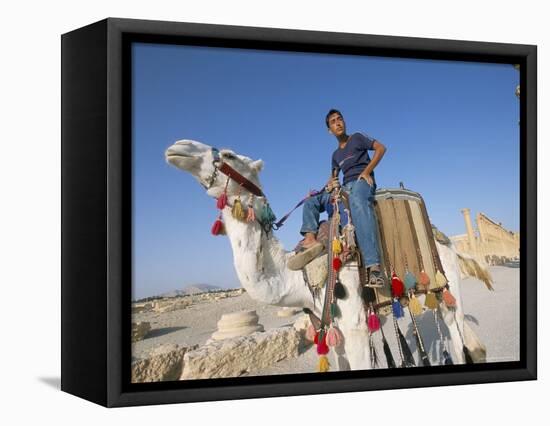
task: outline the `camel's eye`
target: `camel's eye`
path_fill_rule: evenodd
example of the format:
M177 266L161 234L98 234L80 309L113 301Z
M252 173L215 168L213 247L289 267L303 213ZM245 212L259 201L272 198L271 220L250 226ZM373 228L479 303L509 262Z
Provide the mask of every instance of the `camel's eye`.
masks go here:
M232 153L228 152L227 152L222 152L221 155L224 159L229 160L234 160L238 158Z

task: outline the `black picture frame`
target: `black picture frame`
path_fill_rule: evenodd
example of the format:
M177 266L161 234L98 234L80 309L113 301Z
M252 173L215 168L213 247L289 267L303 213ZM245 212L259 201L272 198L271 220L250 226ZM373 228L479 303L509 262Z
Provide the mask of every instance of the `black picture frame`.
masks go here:
M526 380L537 378L537 280L536 269L537 247L537 161L537 47L530 45L509 44L261 28L109 18L62 35L62 308L61 387L64 391L108 407L359 391ZM521 249L520 280L520 361L483 364L444 366L435 370L424 367L409 369L338 372L327 375L306 374L150 383L130 383L131 273L131 166L128 153L131 148L130 108L131 104L130 43L143 41L157 43L381 56L520 64L520 245Z

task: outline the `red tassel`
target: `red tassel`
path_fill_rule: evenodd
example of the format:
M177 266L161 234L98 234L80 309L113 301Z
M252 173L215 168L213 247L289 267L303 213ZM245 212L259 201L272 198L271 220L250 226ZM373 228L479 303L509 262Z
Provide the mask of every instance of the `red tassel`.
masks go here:
M334 270L338 272L342 265L342 262L339 257L334 257L332 265Z
M447 306L452 308L456 307L456 300L455 298L448 289L444 289L442 295L443 300L444 302Z
M217 202L217 208L221 210L225 208L227 204L227 199L228 201L227 194L224 192L218 197Z
M223 224L222 220L218 218L213 225L211 229L211 231L212 235L216 236L221 234L223 231Z
M326 336L323 336L323 339L319 342L317 344L317 351L318 355L324 355L328 354L329 350L329 348L327 344L326 343Z
M368 319L368 327L371 332L374 332L380 329L380 321L377 315L372 311L370 312Z
M392 275L392 283L391 281L392 293L393 297L398 297L398 298L402 296L404 292L404 284L394 272Z

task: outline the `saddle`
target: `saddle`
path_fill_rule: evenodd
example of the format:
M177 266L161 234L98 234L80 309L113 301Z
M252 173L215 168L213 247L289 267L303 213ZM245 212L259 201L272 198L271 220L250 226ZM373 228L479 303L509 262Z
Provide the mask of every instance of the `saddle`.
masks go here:
M377 220L378 238L380 245L382 275L385 276L386 285L381 288L372 289L370 298L379 314L386 314L390 313L392 300L391 277L393 272L399 277L405 277L407 271L418 277L423 270L430 279L429 287L425 288L418 287L414 290L415 294L424 294L429 291L435 293L441 292L446 286L436 279L437 271L445 274L435 245L434 232L439 240L446 240L445 236L433 229L428 216L424 201L420 194L406 189L380 189L376 191L374 205ZM317 291L323 287L328 274L327 259L328 236L329 222L324 221L320 223L317 240L323 244L325 248L317 257L303 268L304 279L312 291ZM355 260L359 263L359 273L360 283L364 286L366 282L366 272L361 263L360 254L357 250L348 256L343 263ZM301 248L300 241L294 250Z

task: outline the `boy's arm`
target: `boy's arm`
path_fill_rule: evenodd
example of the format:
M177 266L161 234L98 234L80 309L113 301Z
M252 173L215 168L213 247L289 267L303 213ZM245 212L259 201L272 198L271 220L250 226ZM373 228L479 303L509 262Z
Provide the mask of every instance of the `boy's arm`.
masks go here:
M381 160L384 155L386 151L386 147L379 141L375 140L372 147L374 151L374 154L371 160L359 177L359 179L364 178L371 186L373 183L373 179L372 181L371 173Z

